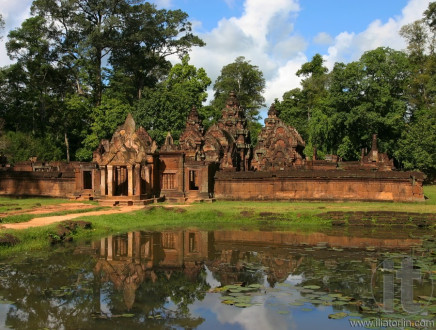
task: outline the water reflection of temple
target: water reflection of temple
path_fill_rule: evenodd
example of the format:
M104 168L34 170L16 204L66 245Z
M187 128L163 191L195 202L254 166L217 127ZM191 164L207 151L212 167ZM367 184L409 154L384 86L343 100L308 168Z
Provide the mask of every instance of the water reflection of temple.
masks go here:
M169 281L174 271L183 272L188 279L195 280L201 270L210 250L208 246L209 240L209 233L196 231L168 231L166 232L131 232L121 235L107 237L93 243L93 247L97 252L98 258L94 272L102 282L111 281L117 290L123 291L126 306L130 309L133 305L137 288L147 279L155 283L158 279L159 274L163 274Z
M244 281L261 281L265 275L271 285L285 280L290 274L298 274L306 254L304 247L320 245L347 248L363 248L369 246L377 247L406 248L421 242L416 239L399 239L337 236L320 233L311 233L247 231L225 231L176 230L159 232L131 232L121 235L106 237L92 244L97 256L97 262L94 269L94 273L101 283L111 282L116 289L123 292L125 305L129 310L134 305L136 291L144 281L157 282L160 276L170 280L173 274L183 273L187 280L195 282L206 265L218 281L223 285ZM327 249L316 251L316 258L325 260L326 267L330 267L337 257Z

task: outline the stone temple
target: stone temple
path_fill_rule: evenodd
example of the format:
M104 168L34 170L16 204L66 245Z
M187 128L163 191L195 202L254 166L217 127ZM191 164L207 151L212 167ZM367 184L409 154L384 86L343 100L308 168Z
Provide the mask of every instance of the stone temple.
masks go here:
M325 160L316 160L316 150L311 160L306 159L304 155L305 142L296 130L279 119L273 104L270 109L256 146L252 146L246 118L235 94L230 93L219 121L206 131L202 126L196 107L192 108L188 116L185 129L181 135L177 145L169 132L164 143L160 148L143 127L137 127L132 116L128 115L126 121L113 134L111 140L102 140L93 154L92 162L73 162L69 163L55 162L43 163L30 161L0 168L0 194L67 197L98 199L114 205L122 203L132 204L145 203L159 199L180 202L190 201L233 200L366 200L389 201L424 201L422 186L424 175L419 172L405 172L395 170L392 159L377 150L377 136L373 136L372 147L367 155L363 149L361 161L343 162L331 155Z

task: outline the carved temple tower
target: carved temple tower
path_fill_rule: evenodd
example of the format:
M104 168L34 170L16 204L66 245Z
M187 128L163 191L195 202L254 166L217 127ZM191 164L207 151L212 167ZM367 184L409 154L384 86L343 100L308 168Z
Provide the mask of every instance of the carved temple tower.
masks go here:
M136 124L131 114L128 114L125 123L117 128L111 140L102 140L100 144L93 154L93 160L97 165L100 170L100 196L110 198L114 196L125 196L130 199L138 199L151 197L157 193L154 188L157 179L155 171L156 165L156 156L155 152L157 148L156 144L142 126L136 130Z
M272 104L268 112L268 116L265 120L265 126L262 130L258 138L258 143L254 151L253 167L257 170L261 171L276 170L284 170L292 168L293 166L301 164L304 158L303 152L305 145L305 143L296 129L286 124L278 118L274 104Z
M219 163L219 168L223 170L240 171L249 171L252 156L251 147L250 133L247 127L247 120L234 92L231 92L226 102L225 108L222 111L222 116L220 120L208 130L205 136L205 144L204 148L205 156L207 161Z

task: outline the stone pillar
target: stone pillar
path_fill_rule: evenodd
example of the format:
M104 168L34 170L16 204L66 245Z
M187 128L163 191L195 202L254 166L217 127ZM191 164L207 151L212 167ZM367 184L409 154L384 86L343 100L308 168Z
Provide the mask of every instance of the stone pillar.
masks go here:
M108 191L107 195L109 196L113 196L113 166L111 165L107 165L108 176L107 183Z
M135 189L134 193L136 196L140 196L141 194L141 182L140 169L141 165L140 164L136 164L135 166L134 173L135 185Z
M104 196L106 195L106 170L105 166L101 166L100 169L100 178L101 184L100 182L101 195Z
M107 260L110 261L113 259L113 240L112 236L109 236L107 240L108 240L108 245Z
M146 184L145 185L145 192L143 193L147 194L152 191L151 190L149 187L151 187L150 176L150 172L149 165L145 165L144 168L145 176L145 180Z
M133 232L129 232L128 235L128 258L132 258L133 256Z
M105 256L106 252L106 238L102 238L101 240L100 247L100 256L103 257Z
M135 245L135 259L136 263L140 263L141 257L141 245L140 247L141 241L141 234L140 232L136 232L134 233Z
M133 172L131 164L130 166L127 166L128 176L128 196L133 196Z

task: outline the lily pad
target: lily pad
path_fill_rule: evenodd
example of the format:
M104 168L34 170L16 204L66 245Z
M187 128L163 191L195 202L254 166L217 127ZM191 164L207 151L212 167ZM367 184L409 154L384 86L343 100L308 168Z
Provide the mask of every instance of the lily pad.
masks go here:
M249 303L245 303L239 302L234 304L235 307L244 308L252 306L254 304Z
M317 290L321 288L320 286L316 285L307 285L302 287L305 289L316 290Z
M223 300L222 303L229 305L234 305L235 303L235 301L233 300Z
M328 317L330 319L342 319L348 316L348 313L344 312L337 312L339 313L329 314Z

